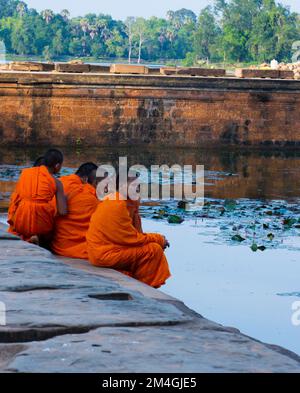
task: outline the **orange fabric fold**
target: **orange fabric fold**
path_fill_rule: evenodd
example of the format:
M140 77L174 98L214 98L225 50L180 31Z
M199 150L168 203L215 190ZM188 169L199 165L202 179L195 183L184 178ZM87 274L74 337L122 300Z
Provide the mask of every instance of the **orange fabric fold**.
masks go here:
M67 197L68 213L66 216L57 216L55 220L55 225L54 234L51 245L51 248L54 253L64 256L73 258L88 259L86 237L91 217L95 210L99 202L96 195L96 190L89 184L83 184L79 176L73 174L68 176L65 176L60 179L64 187L64 191Z
M127 208L129 212L129 214L132 220L133 225L137 230L137 231L142 233L142 224L140 215L139 211L140 205L140 200L136 200L136 201L129 199L127 201Z
M107 197L97 208L91 219L90 225L87 235L88 254L90 262L95 266L111 268L127 273L133 277L151 286L156 287L163 285L170 275L168 263L163 251L164 239L162 235L151 233L140 233L133 225L127 206L127 201L119 200L119 194L117 193L114 200Z
M47 235L52 232L54 224L55 208L51 202L55 195L56 191L56 183L54 178L45 166L24 169L16 186L15 192L12 195L9 208L8 217L8 222L10 226L9 231L18 235L27 240L34 235Z

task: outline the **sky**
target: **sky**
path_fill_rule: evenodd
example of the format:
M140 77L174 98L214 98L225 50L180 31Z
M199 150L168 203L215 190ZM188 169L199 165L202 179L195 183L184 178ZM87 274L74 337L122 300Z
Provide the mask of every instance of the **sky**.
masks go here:
M139 16L148 17L152 16L165 17L168 10L174 10L182 8L187 8L192 10L198 15L200 10L209 4L214 2L207 0L125 0L86 0L82 1L72 0L24 0L28 5L30 7L35 8L39 11L49 8L56 12L58 12L65 8L69 10L72 16L81 16L90 13L102 13L112 15L113 18L118 19L124 19L128 16ZM281 0L280 3L291 6L291 9L300 12L300 0Z

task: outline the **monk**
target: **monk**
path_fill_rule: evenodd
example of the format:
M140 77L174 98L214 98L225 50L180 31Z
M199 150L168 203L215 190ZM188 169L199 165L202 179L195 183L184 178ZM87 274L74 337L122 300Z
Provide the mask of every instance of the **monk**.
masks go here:
M138 232L143 233L142 226L142 224L139 209L140 205L140 201L139 199L135 201L128 198L127 201L127 208L132 221L133 226L137 229Z
M134 226L128 210L126 200L121 200L120 195L127 197L128 189L125 191L122 185L117 188L116 192L106 197L98 206L92 217L87 235L87 247L89 260L95 266L115 269L124 272L141 281L153 287L158 288L165 283L170 276L169 266L166 258L164 254L164 249L170 245L165 237L159 234L139 232Z
M16 186L16 189L12 196L8 214L9 232L16 234L24 240L37 244L40 244L41 239L46 241L51 235L54 225L54 218L56 213L63 215L67 213L67 206L62 183L53 176L60 171L63 161L63 155L58 149L49 149L37 165L31 168L24 169ZM54 206L52 201L56 196L56 206Z
M18 191L18 185L17 183L15 191L12 193L8 212L8 220L7 220L10 225L8 231L9 232L14 234L17 235L13 228L13 217L16 211L16 209L20 201L20 195ZM33 165L33 167L38 167L42 165L44 165L44 157L42 156L36 159Z
M64 216L57 216L55 220L55 225L54 234L51 245L52 251L57 254L68 257L86 259L88 258L86 238L86 233L88 229L91 217L95 210L99 202L96 193L96 188L97 182L96 177L97 165L89 162L81 165L78 169L75 174L65 176L60 179L64 187L64 190L67 197L68 214Z

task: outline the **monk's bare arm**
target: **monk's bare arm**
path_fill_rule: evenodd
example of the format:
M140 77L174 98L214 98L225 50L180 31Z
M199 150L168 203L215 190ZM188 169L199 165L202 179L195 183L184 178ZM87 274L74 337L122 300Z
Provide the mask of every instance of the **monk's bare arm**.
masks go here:
M64 193L64 190L63 185L60 180L56 179L56 199L57 211L59 215L66 215L67 213L67 199Z

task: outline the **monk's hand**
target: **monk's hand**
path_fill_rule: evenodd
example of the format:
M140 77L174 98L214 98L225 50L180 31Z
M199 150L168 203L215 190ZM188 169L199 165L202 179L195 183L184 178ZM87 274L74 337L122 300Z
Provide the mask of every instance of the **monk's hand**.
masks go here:
M169 247L170 247L170 244L168 240L163 236L164 240L163 250L164 248L164 250Z

